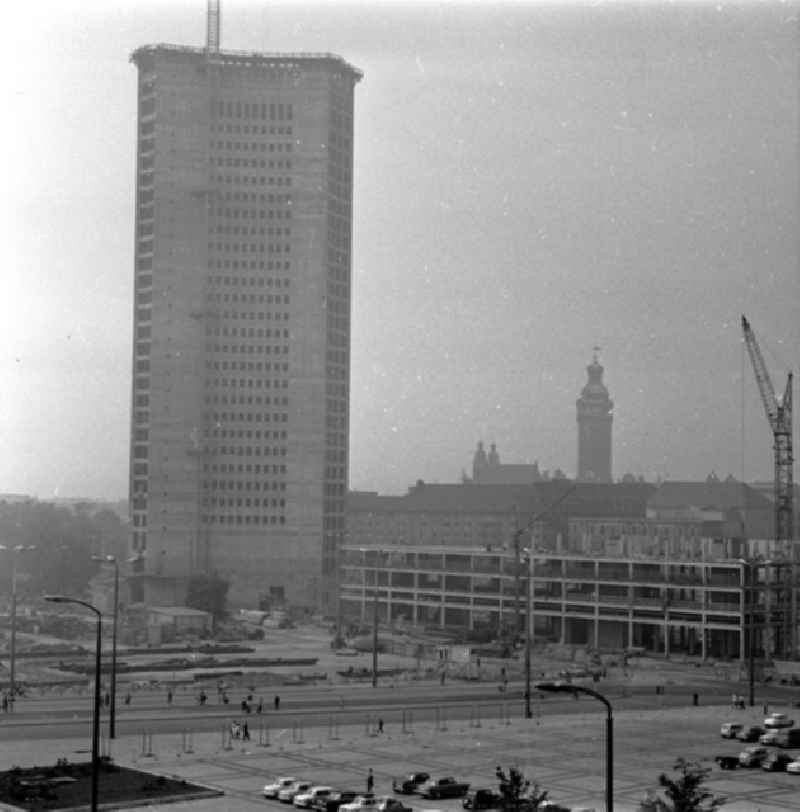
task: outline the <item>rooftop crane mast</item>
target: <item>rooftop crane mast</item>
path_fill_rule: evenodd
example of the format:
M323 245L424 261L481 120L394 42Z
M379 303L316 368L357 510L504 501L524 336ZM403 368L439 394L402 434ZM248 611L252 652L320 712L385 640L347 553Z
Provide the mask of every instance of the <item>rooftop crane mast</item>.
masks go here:
M787 584L788 595L784 613L784 655L790 658L794 655L796 627L795 619L797 614L796 583L797 546L794 541L793 492L792 401L792 372L788 373L786 386L782 399L778 399L754 333L747 319L743 314L742 323L744 338L768 421L774 437L774 448L775 539L780 550L786 552L791 563L791 574Z

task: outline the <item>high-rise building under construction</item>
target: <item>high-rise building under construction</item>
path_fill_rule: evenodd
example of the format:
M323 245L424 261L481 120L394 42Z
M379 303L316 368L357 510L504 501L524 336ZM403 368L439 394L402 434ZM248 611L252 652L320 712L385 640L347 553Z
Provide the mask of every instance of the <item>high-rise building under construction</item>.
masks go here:
M138 49L131 56L138 69L134 343L130 480L133 553L140 558L141 576L131 597L153 603L182 603L191 575L216 573L229 581L234 604L252 604L261 596L324 609L332 604L337 546L343 537L348 455L353 133L353 97L361 73L336 55L247 53L152 44Z

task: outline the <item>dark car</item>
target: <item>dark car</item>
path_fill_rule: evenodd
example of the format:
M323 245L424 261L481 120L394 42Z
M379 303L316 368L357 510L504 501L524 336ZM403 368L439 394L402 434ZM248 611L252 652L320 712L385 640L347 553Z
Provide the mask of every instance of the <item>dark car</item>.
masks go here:
M762 769L766 771L786 771L787 765L793 761L793 758L785 753L778 752L774 752L761 762Z
M470 790L462 802L463 809L479 810L497 808L502 805L502 796L495 792L489 789L479 788L481 789Z
M765 732L763 727L757 726L749 726L744 728L737 734L736 738L744 742L757 742L762 734Z
M439 778L431 778L419 787L419 792L424 798L431 799L437 799L457 797L461 797L467 794L469 789L469 784L465 782L459 782L451 776Z
M718 756L714 759L719 765L721 769L726 770L736 769L739 765L739 760L738 756Z
M363 794L353 790L345 790L332 793L325 798L320 798L314 805L318 812L338 812L339 807L344 804L353 802L357 796Z
M422 784L429 780L430 774L426 772L415 772L398 779L393 779L392 785L394 793L409 794L415 793Z

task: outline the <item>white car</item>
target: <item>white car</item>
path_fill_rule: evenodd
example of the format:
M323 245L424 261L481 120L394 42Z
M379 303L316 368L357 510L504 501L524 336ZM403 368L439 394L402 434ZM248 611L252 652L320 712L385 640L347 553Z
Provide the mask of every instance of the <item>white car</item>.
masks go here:
M277 796L278 800L284 803L292 803L296 795L308 792L313 785L311 781L295 781L293 784L279 791Z
M277 798L279 792L293 785L298 780L294 777L290 776L280 776L272 783L265 785L263 789L263 794L265 798Z
M721 737L731 739L735 738L739 732L743 729L743 725L740 723L734 723L730 722L722 725L720 729L720 733Z
M366 794L357 797L353 802L339 806L339 812L363 812L377 810L378 805L382 799L378 798L373 794Z
M789 719L787 715L783 713L772 713L764 719L763 726L766 728L787 728L792 727L794 723L792 719Z
M787 738L785 731L779 728L773 728L768 730L760 736L758 741L761 745L772 746L786 746Z
M293 802L294 806L300 808L309 808L315 805L316 801L326 798L331 795L333 788L329 786L324 786L320 785L311 787L309 791L298 794L294 797Z
M796 774L800 774L800 758L799 758L789 763L786 767L786 772Z

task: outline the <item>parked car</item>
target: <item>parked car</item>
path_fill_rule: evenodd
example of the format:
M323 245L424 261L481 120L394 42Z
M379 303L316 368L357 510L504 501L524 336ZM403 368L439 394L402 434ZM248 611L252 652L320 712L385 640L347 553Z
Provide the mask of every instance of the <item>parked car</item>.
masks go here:
M800 728L783 729L783 739L779 746L787 748L791 748L800 747Z
M759 737L758 742L763 745L768 746L787 746L783 744L787 739L784 730L775 728L773 728L766 731Z
M720 729L720 734L722 738L732 739L736 737L743 727L743 724L730 722L722 725Z
M357 796L351 803L343 804L339 807L339 812L377 812L379 800L375 795L370 793Z
M404 794L411 794L417 792L420 786L430 779L430 774L427 772L413 772L401 778L393 779L392 785L394 792Z
M785 753L777 752L772 752L767 758L762 761L761 766L764 771L786 771L787 766L792 762L793 758Z
M419 792L424 798L435 799L453 797L460 797L467 794L469 787L469 783L458 782L451 776L439 778L431 778L419 787Z
M413 812L412 808L407 806L399 799L388 796L383 796L379 801L377 809L378 812Z
M502 796L490 789L481 788L470 790L464 798L461 805L465 809L479 810L496 808L502 805Z
M360 793L354 790L341 790L343 791L333 792L326 797L318 799L313 805L318 812L338 812L341 805L349 803L353 801L358 797Z
M736 769L739 765L739 758L736 756L729 756L718 756L714 759L719 765L721 769L727 770Z
M769 754L769 752L764 746L758 745L752 745L744 749L739 755L739 765L745 767L759 767Z
M744 742L757 742L760 736L765 732L764 728L757 726L749 726L743 728L737 735L737 739Z
M791 728L795 722L791 719L789 719L787 715L783 713L772 713L764 719L763 723L765 728Z
M800 774L800 757L789 763L786 768L786 772L794 774Z
M299 808L309 808L313 806L318 799L326 798L333 792L332 787L320 785L311 787L308 792L298 793L293 800L293 805Z
M277 798L279 792L293 785L298 780L294 777L290 776L280 776L271 783L264 786L263 791L264 798Z
M313 785L311 781L296 781L291 785L279 791L277 796L278 800L284 803L292 803L296 795L309 791Z

